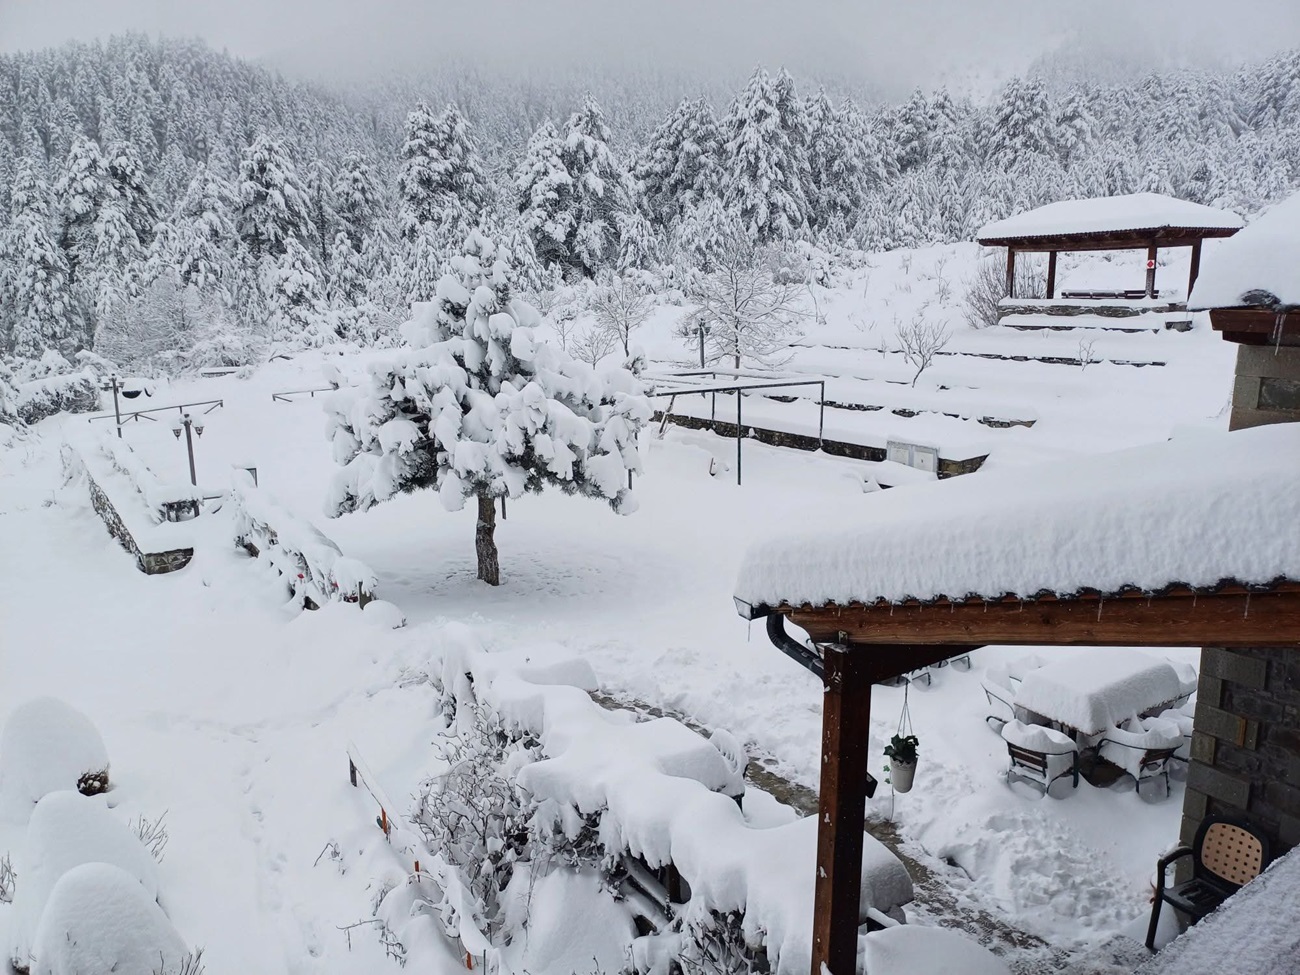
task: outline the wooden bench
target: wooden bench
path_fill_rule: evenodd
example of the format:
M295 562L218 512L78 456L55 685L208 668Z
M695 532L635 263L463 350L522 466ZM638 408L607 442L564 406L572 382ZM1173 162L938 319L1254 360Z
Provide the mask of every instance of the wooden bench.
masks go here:
M1072 776L1072 786L1077 789L1079 778L1079 759L1077 750L1072 752L1044 752L1031 749L1007 742L1010 764L1007 774L1009 780L1014 777L1029 781L1042 787L1045 795L1053 782L1068 775ZM1050 758L1067 754L1071 756L1070 767L1050 778Z
M1163 777L1166 797L1170 794L1169 773L1169 763L1177 758L1176 754L1182 746L1159 748L1145 748L1106 737L1101 739L1096 746L1098 757L1102 762L1118 767L1116 763L1100 755L1102 747L1108 744L1142 752L1138 765L1138 775L1127 769L1121 769L1122 773L1133 777L1139 790L1142 782Z
M1149 297L1144 290L1089 290L1085 291L1061 291L1061 299L1110 300L1122 300L1127 301L1142 300L1148 298L1159 298L1159 291L1154 291Z

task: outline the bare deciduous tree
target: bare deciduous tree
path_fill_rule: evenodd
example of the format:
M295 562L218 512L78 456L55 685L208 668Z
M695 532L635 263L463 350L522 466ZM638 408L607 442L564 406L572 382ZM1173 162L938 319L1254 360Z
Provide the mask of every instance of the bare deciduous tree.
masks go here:
M1005 269L993 255L981 260L974 275L967 283L965 320L973 328L981 328L998 324L1001 299L1008 297ZM1015 294L1021 298L1045 298L1045 288L1040 270L1032 261L1023 259L1017 262L1015 280Z
M630 355L630 337L632 332L646 321L654 307L653 297L626 276L618 276L611 282L600 286L590 308L596 319L598 328L609 334L622 347L625 357Z
M928 321L918 314L908 324L900 326L897 333L898 351L902 353L906 361L917 370L910 384L914 387L920 376L947 344L950 334L947 327L938 322Z
M581 331L575 328L569 336L567 350L573 357L594 367L606 356L615 350L618 340L612 333L595 324Z
M1086 371L1088 366L1102 360L1095 353L1095 338L1080 338L1078 345L1078 358L1081 369Z
M698 280L691 297L700 307L683 321L682 332L689 335L702 326L706 329L705 342L710 360L729 358L738 370L746 359L769 367L783 363L780 353L787 348L806 314L800 302L802 282L784 280L775 274L773 255L747 238L736 233L718 255L716 271Z

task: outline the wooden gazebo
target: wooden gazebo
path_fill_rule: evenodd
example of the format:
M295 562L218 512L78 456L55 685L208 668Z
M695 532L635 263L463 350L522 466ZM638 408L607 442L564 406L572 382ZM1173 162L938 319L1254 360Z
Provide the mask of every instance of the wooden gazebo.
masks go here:
M811 974L851 975L855 970L859 912L859 882L872 685L984 645L1300 648L1300 495L1294 489L1300 425L1286 424L1233 433L1209 434L1028 471L993 472L875 496L856 527L832 522L798 537L761 542L748 553L736 588L736 607L747 619L766 618L768 634L776 646L825 680L817 879ZM788 633L787 622L807 632L807 641Z
M1007 296L1014 297L1015 270L1017 253L1035 252L1048 254L1046 298L1056 298L1057 257L1060 252L1146 250L1146 289L1110 296L1135 299L1156 297L1156 264L1160 248L1188 247L1192 249L1188 289L1189 294L1198 277L1203 240L1231 236L1243 226L1243 220L1234 213L1154 193L1144 193L1091 199L1060 201L988 224L976 235L979 245L1007 248Z

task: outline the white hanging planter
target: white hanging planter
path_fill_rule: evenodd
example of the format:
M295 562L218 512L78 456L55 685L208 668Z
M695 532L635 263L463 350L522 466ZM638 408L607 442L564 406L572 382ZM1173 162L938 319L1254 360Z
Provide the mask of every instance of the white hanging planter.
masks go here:
M896 793L907 793L912 789L916 768L916 762L906 763L896 760L891 760L890 769L890 777L893 788Z

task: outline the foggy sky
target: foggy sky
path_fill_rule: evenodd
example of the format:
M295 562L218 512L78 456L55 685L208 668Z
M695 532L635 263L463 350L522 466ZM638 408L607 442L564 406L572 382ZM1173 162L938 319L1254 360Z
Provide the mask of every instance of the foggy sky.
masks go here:
M213 46L299 74L344 80L379 71L416 69L453 58L495 70L543 75L552 68L627 66L698 76L731 77L756 64L787 65L802 75L832 74L894 92L942 83L978 90L1023 70L1037 57L1056 48L1149 53L1152 68L1164 63L1233 62L1300 44L1300 3L1295 0L858 0L344 0L0 0L0 51L26 50L133 30L177 36L200 36Z

